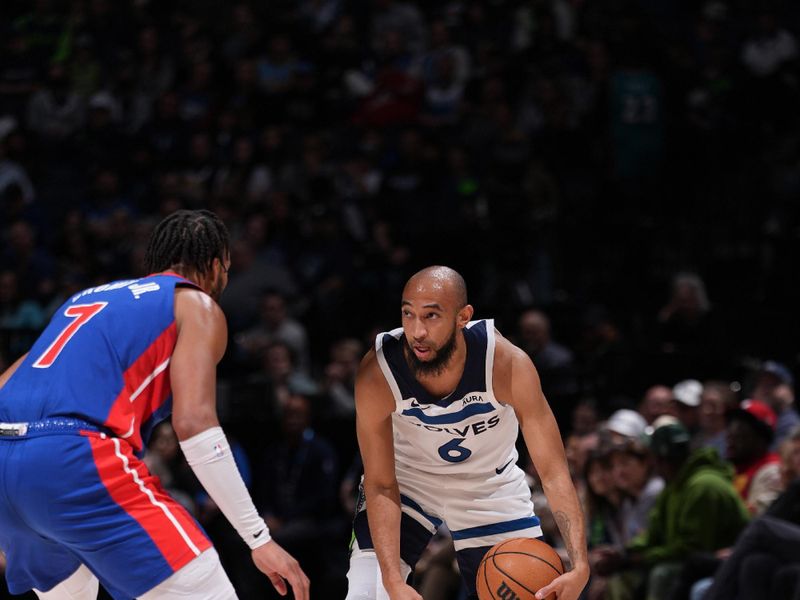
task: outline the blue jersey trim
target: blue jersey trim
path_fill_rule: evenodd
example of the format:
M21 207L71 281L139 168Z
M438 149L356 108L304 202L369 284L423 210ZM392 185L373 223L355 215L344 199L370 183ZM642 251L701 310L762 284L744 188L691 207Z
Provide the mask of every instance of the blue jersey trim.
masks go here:
M404 409L401 414L404 416L412 416L417 418L424 423L433 425L457 423L467 418L475 415L488 413L496 410L494 406L488 403L483 403L479 404L470 404L461 410L454 413L432 416L428 415L420 408Z
M415 501L405 495L401 494L400 496L401 500L401 504L405 505L414 510L420 514L424 517L437 528L441 526L442 520L427 514Z
M461 540L526 529L539 526L540 522L539 518L535 516L531 516L503 522L480 526L472 527L460 530L451 531L453 540Z
M455 390L445 398L437 398L428 393L417 380L409 367L404 354L404 349L407 343L403 334L399 339L390 334L384 334L382 346L385 358L403 398L417 398L420 403L433 404L446 408L455 400L459 400L468 392L487 392L485 367L487 353L488 337L486 321L479 321L470 327L462 329L467 351L463 374Z

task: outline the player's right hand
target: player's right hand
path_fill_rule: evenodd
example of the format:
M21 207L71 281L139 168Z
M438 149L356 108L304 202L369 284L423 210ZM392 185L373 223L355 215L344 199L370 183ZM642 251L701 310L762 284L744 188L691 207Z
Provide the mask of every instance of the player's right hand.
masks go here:
M309 600L309 579L302 570L298 562L279 545L272 540L252 551L252 559L259 570L266 574L279 594L283 596L287 594L287 580L291 587L295 600Z
M422 596L418 593L410 586L404 583L400 583L396 585L387 587L385 584L386 591L389 596L390 600L423 600Z

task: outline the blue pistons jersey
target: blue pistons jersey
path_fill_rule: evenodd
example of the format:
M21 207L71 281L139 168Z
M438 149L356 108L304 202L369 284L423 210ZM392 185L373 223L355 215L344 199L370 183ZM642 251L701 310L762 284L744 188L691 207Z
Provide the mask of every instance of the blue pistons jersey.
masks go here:
M165 491L140 458L152 428L171 413L170 361L178 338L173 306L176 286L196 286L176 274L163 273L133 280L118 281L84 290L69 298L58 310L15 373L0 390L0 460L6 476L0 479L0 546L7 558L6 577L10 591L16 595L32 588L47 591L86 564L116 600L140 597L212 546L194 518Z
M401 328L379 335L376 340L376 351L380 367L392 391L396 405L393 416L395 459L398 471L406 469L432 474L481 474L494 475L500 466L516 463L518 457L515 445L518 433L518 422L513 408L496 398L492 386L495 344L494 320L471 321L463 330L467 353L463 375L455 390L445 399L434 398L420 385L407 363L404 353L405 339Z
M169 416L171 409L171 392L168 366L177 338L174 310L174 290L177 285L195 286L180 276L162 273L139 279L119 281L87 289L72 296L58 310L13 376L0 391L0 422L31 422L53 417L75 417L91 423L126 441L137 451L141 451L154 425Z

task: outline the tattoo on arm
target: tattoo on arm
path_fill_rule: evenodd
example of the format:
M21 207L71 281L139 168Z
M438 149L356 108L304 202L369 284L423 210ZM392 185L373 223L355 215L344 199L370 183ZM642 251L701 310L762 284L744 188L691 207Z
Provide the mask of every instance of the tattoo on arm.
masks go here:
M559 510L554 513L554 518L561 534L567 550L570 560L573 565L576 564L576 559L578 558L575 553L575 546L574 546L571 534L571 527L572 525L569 516L564 512Z

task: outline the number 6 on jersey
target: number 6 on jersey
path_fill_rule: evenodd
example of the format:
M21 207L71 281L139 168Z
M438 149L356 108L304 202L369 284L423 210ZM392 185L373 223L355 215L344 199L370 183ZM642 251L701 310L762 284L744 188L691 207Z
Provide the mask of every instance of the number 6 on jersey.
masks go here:
M91 304L86 304L70 306L64 311L64 315L74 319L59 334L46 350L32 365L35 368L47 368L52 365L67 343L83 325L102 310L109 303L105 302L98 302Z

